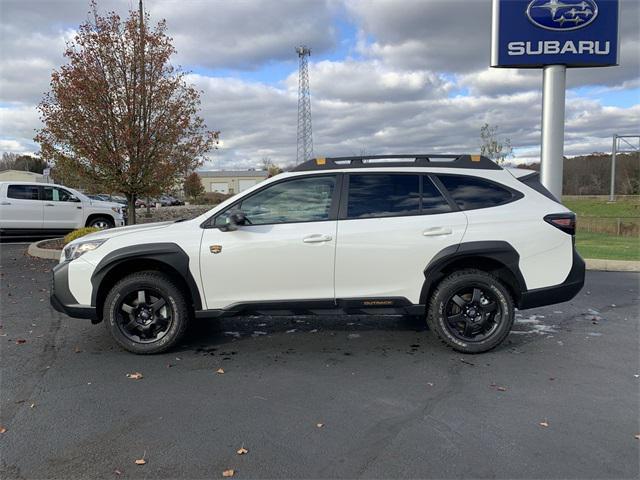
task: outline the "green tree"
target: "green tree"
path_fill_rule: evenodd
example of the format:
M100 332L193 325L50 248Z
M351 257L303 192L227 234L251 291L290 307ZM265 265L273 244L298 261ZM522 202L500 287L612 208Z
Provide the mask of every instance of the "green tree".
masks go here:
M166 35L166 21L161 21L151 29L146 28L150 16L132 10L124 21L114 12L101 17L93 0L91 20L81 25L75 37L64 53L67 63L52 73L51 88L38 106L44 126L34 139L40 143L43 158L52 162L61 177L81 179L100 186L104 191L124 193L129 201L129 222L135 224L135 200L139 197L154 196L172 188L185 171L192 170L201 164L205 153L216 147L220 132L208 130L203 119L198 115L200 108L200 92L185 82L185 73L171 66L170 58L175 52L171 38Z

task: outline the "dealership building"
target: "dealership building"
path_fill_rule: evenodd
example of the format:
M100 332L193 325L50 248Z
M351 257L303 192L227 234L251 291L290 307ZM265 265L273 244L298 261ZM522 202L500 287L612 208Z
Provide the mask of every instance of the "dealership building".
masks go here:
M227 194L235 194L243 191L268 178L268 171L251 170L247 171L196 171L201 178L202 184L206 192L215 192Z

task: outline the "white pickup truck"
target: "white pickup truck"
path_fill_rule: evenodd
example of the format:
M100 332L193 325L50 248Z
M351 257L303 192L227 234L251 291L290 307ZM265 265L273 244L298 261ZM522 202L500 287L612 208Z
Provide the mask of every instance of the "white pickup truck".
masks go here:
M123 206L117 203L93 200L73 189L54 184L12 181L0 182L0 235L4 236L13 235L29 235L65 233L75 229L87 226L97 227L101 229L124 226Z

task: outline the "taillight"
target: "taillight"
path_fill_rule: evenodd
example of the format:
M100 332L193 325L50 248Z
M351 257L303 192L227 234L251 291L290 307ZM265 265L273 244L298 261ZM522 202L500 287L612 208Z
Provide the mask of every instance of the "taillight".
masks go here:
M546 222L563 231L571 235L575 235L576 227L576 217L574 213L560 213L558 214L550 214L545 216L544 219Z

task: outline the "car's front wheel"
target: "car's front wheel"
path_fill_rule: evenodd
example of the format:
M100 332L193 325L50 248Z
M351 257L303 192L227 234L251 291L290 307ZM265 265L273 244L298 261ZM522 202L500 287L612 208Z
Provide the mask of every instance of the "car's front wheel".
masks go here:
M432 296L427 319L428 324L447 345L460 352L467 353L480 353L490 350L500 344L510 332L514 319L514 304L508 289L495 277L484 271L472 269L465 269L451 274L440 282Z
M107 296L104 305L103 316L107 329L119 345L131 352L138 354L150 354L163 352L174 346L184 334L189 320L189 309L182 291L166 274L155 271L145 271L131 274L116 283Z

